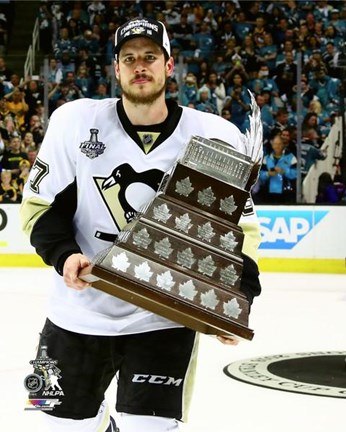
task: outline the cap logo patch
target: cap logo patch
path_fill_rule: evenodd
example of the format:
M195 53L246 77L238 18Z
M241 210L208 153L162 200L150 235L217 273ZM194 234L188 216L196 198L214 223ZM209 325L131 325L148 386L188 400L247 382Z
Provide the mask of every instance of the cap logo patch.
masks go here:
M150 29L156 32L158 32L158 25L151 23L145 20L137 20L129 23L128 24L128 25L121 29L121 36L122 36L128 31L132 29L141 27L143 32L144 30L144 28Z
M133 28L130 30L130 34L141 34L147 31L142 27L135 27L137 28Z

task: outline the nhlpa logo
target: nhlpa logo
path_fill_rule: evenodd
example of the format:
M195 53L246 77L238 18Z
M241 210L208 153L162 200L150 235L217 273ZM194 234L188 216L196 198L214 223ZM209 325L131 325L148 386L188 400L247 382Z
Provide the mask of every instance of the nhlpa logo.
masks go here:
M306 210L302 211L296 210L288 211L266 210L258 210L257 212L261 227L262 242L260 248L261 249L293 249L328 213L328 211L312 211Z
M101 141L98 141L98 137L97 137L99 130L97 129L90 129L90 137L89 141L85 141L80 144L80 146L81 152L85 154L88 158L93 159L104 153L104 151L106 147Z

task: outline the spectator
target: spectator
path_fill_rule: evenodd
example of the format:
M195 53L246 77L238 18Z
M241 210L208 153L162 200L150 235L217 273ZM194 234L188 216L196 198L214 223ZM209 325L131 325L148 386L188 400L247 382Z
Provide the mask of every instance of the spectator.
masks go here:
M338 35L338 36L343 37L345 38L346 32L346 24L345 20L340 18L340 12L337 8L333 8L330 12L329 21L328 19L327 25L333 27Z
M0 55L2 55L6 54L8 46L8 24L7 19L5 14L1 12L0 15Z
M320 20L326 22L330 15L330 13L333 8L333 6L329 4L329 0L317 0L316 2L316 6L313 12L317 20Z
M103 82L101 82L96 86L96 90L92 97L92 99L103 99L111 97L109 92L107 84Z
M278 50L277 47L273 41L273 37L271 33L267 31L266 31L263 36L263 45L259 48L257 52L258 54L258 60L261 62L265 63L268 67L270 74L272 75L275 69L277 54Z
M75 73L71 71L69 71L64 75L65 81L64 79L64 84L68 85L69 91L69 98L74 100L75 99L79 97L83 97L84 95L81 88L77 85L76 80L77 78Z
M28 147L27 154L28 160L30 163L30 167L32 168L36 159L38 151L38 148L34 147L30 147L29 149Z
M21 148L26 154L28 149L29 148L35 146L36 146L33 136L34 135L30 132L25 132L22 142Z
M221 113L221 117L222 117L227 120L230 121L232 121L231 114L230 110L225 108L223 108Z
M319 204L335 204L339 202L339 198L338 193L333 181L331 174L328 172L324 172L319 175L318 181L318 186L316 200L315 202Z
M89 15L89 26L93 25L95 21L95 17L99 15L105 15L107 11L103 1L99 0L90 1L87 7L87 11Z
M324 33L325 43L332 42L333 42L338 49L342 49L345 39L345 37L341 34L339 34L333 25L326 25Z
M330 110L335 110L339 106L340 100L340 86L341 84L339 79L328 76L326 72L325 68L319 68L315 73L313 78L309 84L315 95L320 101L322 106Z
M44 126L40 118L37 114L32 114L29 118L28 122L21 128L21 132L24 136L28 133L32 135L33 137L34 144L37 148L43 139L45 130L44 131ZM27 149L28 145L26 145Z
M5 82L10 81L11 76L13 75L13 71L11 69L7 68L7 65L4 57L1 56L0 59L0 80L1 82Z
M24 159L28 159L27 154L21 150L21 140L19 136L14 136L10 138L8 150L5 150L2 161L2 168L6 170L10 171L13 177L14 178L19 175L20 171L19 166L20 161Z
M288 127L286 127L281 131L280 136L284 145L284 149L285 153L292 153L295 155L297 154L295 141L293 137L292 129Z
M260 48L264 46L264 36L266 32L266 23L263 15L257 15L255 19L255 25L252 32L253 38L255 44L255 48L259 50Z
M3 169L1 172L0 176L1 180L0 187L0 203L13 203L17 202L17 193L16 189L13 185L12 176L11 171Z
M247 36L252 34L253 25L246 20L246 16L244 11L241 9L239 9L236 14L235 18L233 22L233 25L235 36L239 44L242 44Z
M271 143L272 150L270 154L265 156L263 162L260 172L260 190L259 195L261 198L262 202L269 204L286 203L293 203L295 200L295 190L294 183L297 177L297 158L291 153L285 153L284 148L284 144L280 136L276 134Z
M314 128L304 130L302 137L302 141L300 145L301 153L301 162L302 164L301 169L302 179L305 177L311 167L315 164L317 160L324 160L326 157L326 149L323 151L319 149L318 141L319 137L318 134Z
M224 60L224 56L218 53L219 54L216 54L215 60L213 63L213 69L216 73L218 75L222 78L225 78L225 74L228 66L226 62Z
M260 95L256 95L256 102L261 112L261 119L263 127L263 143L265 147L265 143L270 141L271 136L271 130L274 124L274 117L272 111L272 109L269 104L266 103L266 99L264 95L262 94L258 94Z
M268 66L261 62L259 68L257 72L257 76L248 82L248 86L251 91L256 94L260 94L264 88L269 89L273 98L279 98L279 91L278 87L276 83L270 76L270 72Z
M218 114L217 108L215 104L213 103L211 93L209 88L205 85L198 90L197 98L196 109L200 111L207 112L215 114Z
M70 59L74 58L76 55L76 46L74 41L70 38L69 31L68 27L65 26L61 28L59 32L59 36L53 49L54 55L56 59L62 61L63 59L63 53L68 53Z
M206 83L207 87L209 88L211 92L211 96L215 103L217 108L218 114L221 115L221 112L225 102L226 92L225 86L224 83L220 77L213 71L209 73L209 77L207 82Z
M281 131L287 127L288 125L289 114L288 110L284 107L283 108L279 108L276 117L275 122L272 128L271 132L271 136L272 138L277 135L281 133Z
M297 82L297 66L294 60L294 55L292 51L286 51L285 54L285 58L283 62L278 64L275 70L275 81L278 87L280 96L285 95L286 100L291 104L293 93L294 95L294 87Z
M209 24L207 22L203 21L200 26L200 29L193 36L197 44L197 47L200 51L201 58L208 59L211 57L214 43L214 38L212 34L211 33Z
M47 78L48 82L49 82L53 84L60 84L63 78L63 73L61 67L61 65L58 65L56 58L50 58L49 61L48 71Z
M274 25L273 33L274 41L279 48L280 48L284 45L287 40L286 37L286 33L290 25L288 20L286 16L281 16L278 20Z
M31 166L29 161L22 159L24 160L20 161L19 166L20 172L16 179L17 191L17 201L19 204L22 200L23 189L26 182L29 176Z
M52 22L52 47L54 47L56 43L61 27L65 24L65 15L63 11L62 5L57 3L55 3L51 5L51 12L53 17Z
M250 98L249 93L246 87L243 83L243 78L241 74L235 73L233 76L231 86L227 90L227 97L225 102L224 107L230 110L232 118L232 122L244 133L248 126L247 119L248 121L248 113L250 110Z
M73 18L69 18L67 21L66 26L68 30L69 39L75 43L78 38L82 36L84 29L84 25L79 22Z
M15 89L20 87L20 78L18 74L12 74L9 81L4 81L3 84L3 93L6 97L9 95L11 95L14 90Z
M84 97L90 97L93 95L95 84L93 79L90 75L88 69L85 65L80 65L77 70L77 72L74 81L75 85L80 89ZM66 79L68 79L69 74L72 78L72 76L70 72L68 75L67 73Z
M29 107L25 100L25 93L17 86L13 91L5 96L7 100L7 109L15 114L15 125L18 130L25 122L25 116L29 109Z
M23 84L25 101L28 106L28 110L26 114L26 118L27 118L36 113L37 102L42 102L44 98L44 93L42 84L39 80L29 79Z
M218 33L217 44L218 48L222 51L226 50L228 41L231 39L237 40L236 35L233 29L232 22L230 21L223 21L222 26L222 27Z
M333 42L328 42L326 45L325 49L322 53L322 57L323 61L326 66L327 70L327 75L328 75L334 78L338 78L339 74L338 59L340 52L335 46Z
M67 20L72 19L74 19L77 23L78 28L80 28L82 32L86 29L89 23L89 16L88 12L84 9L84 3L86 2L80 1L75 1L74 0L72 9L68 12L66 16Z
M241 63L244 67L249 77L249 79L253 79L255 77L256 73L259 68L259 63L257 54L255 50L254 43L251 35L249 34L244 37L242 45L239 54L241 58Z
M77 51L84 49L88 51L91 55L96 55L100 54L100 46L98 37L90 29L86 29L83 33L83 35L79 37L79 38L75 40L75 43Z
M179 46L182 50L188 50L190 45L191 38L193 37L193 30L192 26L188 23L188 17L186 13L182 13L180 17L180 22L172 26L172 34L175 42L177 42Z
M203 20L203 22L206 22L209 26L210 30L212 34L216 33L218 29L218 23L216 19L215 18L214 13L212 9L208 9Z
M60 103L59 101L63 102L63 103L78 99L83 97L81 90L75 85L74 81L68 80L64 80L61 84L56 86L52 89L48 95L50 106L51 113L57 108Z
M197 81L199 86L205 85L207 81L209 76L210 71L209 64L207 60L202 60L200 64L200 68L198 73L197 76Z
M192 73L190 72L185 76L185 81L182 88L182 105L186 106L190 103L196 104L197 100L197 95L198 91L197 80L196 76Z
M200 70L200 65L203 60L204 60L201 56L201 52L199 48L197 47L197 43L195 39L191 39L188 49L184 50L180 52L184 59L187 65L187 73L191 72L192 73L197 76Z
M62 71L63 75L64 78L66 74L68 72L75 72L76 69L75 58L72 58L69 52L67 50L62 53L62 55L61 59L58 63L58 64Z
M314 91L310 88L309 83L307 78L304 74L301 79L301 92L299 96L297 94L297 85L293 85L292 90L293 94L292 92L291 104L295 106L296 106L297 98L298 96L302 103L302 108L307 109L310 105L311 101L314 100Z
M52 44L53 24L52 26L53 17L48 1L41 1L39 6L38 13L39 35L40 45L40 49L44 55L50 54L52 50Z
M282 46L279 50L278 53L276 60L276 67L281 63L285 61L285 56L287 52L292 52L293 54L293 59L297 58L296 57L296 50L295 48L292 40L285 40Z
M178 84L175 78L170 78L167 82L166 89L166 93L165 95L166 99L172 99L178 102L179 98L179 91Z
M1 96L0 101L0 131L2 139L6 140L7 141L8 140L10 135L16 130L16 117L15 113L11 112L8 107L8 102L6 98Z
M319 125L319 121L318 116L315 112L309 112L304 116L302 124L302 132L304 136L305 131L308 131L313 128L317 133L319 138L318 137L317 144L320 148L323 142L322 135Z

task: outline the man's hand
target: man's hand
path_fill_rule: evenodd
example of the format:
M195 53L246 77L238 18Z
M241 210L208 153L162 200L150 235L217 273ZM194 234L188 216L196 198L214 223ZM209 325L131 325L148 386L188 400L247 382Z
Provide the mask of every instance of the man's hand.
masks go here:
M217 339L224 344L229 345L238 345L239 341L239 339L237 336L233 335L224 335L220 336L217 336Z
M91 284L82 280L78 277L81 270L90 265L89 259L85 255L79 254L73 254L69 256L66 260L64 264L63 271L63 276L65 284L69 287L78 290L82 290L86 288L91 286Z

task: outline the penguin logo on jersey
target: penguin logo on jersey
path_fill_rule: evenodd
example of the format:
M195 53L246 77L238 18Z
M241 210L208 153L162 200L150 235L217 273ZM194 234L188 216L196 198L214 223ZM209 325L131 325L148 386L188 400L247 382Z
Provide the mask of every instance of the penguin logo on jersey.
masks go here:
M127 162L116 167L106 178L94 177L94 180L101 195L109 211L116 226L120 230L135 217L140 208L154 197L158 189L164 175L163 171L156 169L152 169L140 172L135 171ZM107 240L108 234L100 232L96 232L96 237Z
M80 146L81 152L85 154L88 158L93 159L104 153L104 151L106 147L101 141L98 141L98 137L97 136L99 131L100 130L92 128L94 129L90 129L90 137L89 141L85 141L80 144Z

